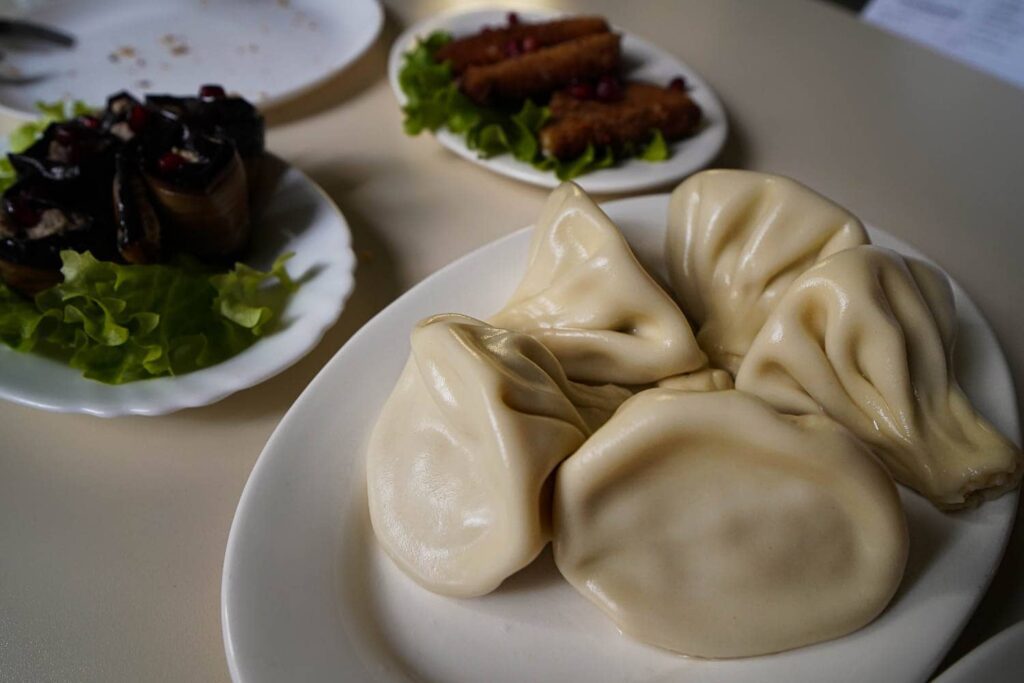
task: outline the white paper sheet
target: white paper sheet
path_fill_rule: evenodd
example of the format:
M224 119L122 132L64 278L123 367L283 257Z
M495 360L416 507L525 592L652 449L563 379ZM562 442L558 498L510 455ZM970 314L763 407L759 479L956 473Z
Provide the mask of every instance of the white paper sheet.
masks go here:
M923 44L1024 88L1024 0L872 0L862 12L862 19L879 27Z

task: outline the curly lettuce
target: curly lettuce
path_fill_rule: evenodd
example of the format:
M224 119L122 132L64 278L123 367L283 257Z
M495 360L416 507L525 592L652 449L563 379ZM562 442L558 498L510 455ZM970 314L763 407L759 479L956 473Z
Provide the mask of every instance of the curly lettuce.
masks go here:
M284 267L291 254L283 255L265 272L239 264L226 273L215 274L193 262L171 265L124 265L96 260L89 252L61 251L63 283L39 293L33 300L25 299L0 284L0 341L17 350L36 352L65 362L91 379L112 384L186 373L222 362L234 356L273 330L284 302L295 286Z
M413 49L403 55L403 64L399 72L399 85L408 100L403 108L405 133L416 136L424 130L435 131L443 127L465 138L467 147L485 159L506 153L539 169L553 171L560 180L568 180L599 169L611 167L622 158L635 157L651 162L664 161L669 157L669 149L660 131L653 131L651 141L617 153L612 148L589 146L577 159L559 160L544 155L537 134L550 118L550 109L527 99L518 112L511 112L477 105L460 92L449 62L439 63L432 57L440 47L452 40L451 34L438 31L419 41Z

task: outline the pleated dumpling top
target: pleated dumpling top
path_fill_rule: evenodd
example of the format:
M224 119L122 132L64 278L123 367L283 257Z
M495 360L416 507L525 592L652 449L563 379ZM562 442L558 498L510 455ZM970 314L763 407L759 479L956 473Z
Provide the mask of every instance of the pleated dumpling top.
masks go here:
M1000 494L1016 486L1021 478L1021 452L974 409L955 379L952 357L957 327L953 291L945 275L932 266L879 247L867 246L839 252L802 274L783 297L750 348L737 377L736 388L755 394L787 413L825 413L844 425L875 450L897 480L915 489L942 508L957 509Z
M762 173L734 170L710 170L693 175L676 188L670 199L666 245L666 258L672 286L686 314L698 329L697 340L714 365L734 374L751 343L779 299L797 277L810 266L837 251L869 243L865 228L855 216L825 197L788 178Z
M674 301L641 266L618 228L577 185L565 182L550 194L535 227L524 277L504 308L490 319L495 325L529 333L546 345L561 362L569 378L579 381L633 385L652 383L669 376L694 371L706 365L706 358L699 348L685 316Z

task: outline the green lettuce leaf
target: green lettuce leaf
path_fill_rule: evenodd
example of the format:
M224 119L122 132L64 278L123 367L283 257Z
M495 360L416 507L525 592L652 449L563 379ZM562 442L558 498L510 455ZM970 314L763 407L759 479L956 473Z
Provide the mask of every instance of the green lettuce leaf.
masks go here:
M552 170L560 180L569 180L592 171L613 166L618 160L610 147L589 145L583 153L575 159L565 160L559 160L547 157L535 165L539 168L546 170Z
M20 351L35 351L66 362L92 380L115 384L168 375L179 375L213 365L235 355L274 329L278 316L295 285L283 267L290 255L282 255L266 273L238 263L230 272L214 274L190 260L174 265L124 265L96 260L90 253L62 252L64 282L27 301L0 284L0 341Z
M467 147L485 158L508 154L539 169L553 171L559 179L566 180L613 165L623 158L635 156L651 162L663 161L669 157L670 150L660 131L654 131L651 142L624 150L618 155L609 147L590 147L576 159L560 161L543 155L537 134L550 117L550 110L528 99L518 111L478 106L460 92L449 63L438 63L432 56L439 48L452 40L450 34L435 31L403 55L403 64L399 72L399 85L406 97L403 126L406 133L412 135L444 128L465 138Z
M639 152L637 156L645 161L652 162L659 162L667 160L670 155L669 147L660 129L653 129L652 134L652 138Z
M37 340L37 330L46 318L47 314L37 309L33 302L18 295L0 283L0 341L9 346L20 351L31 351Z
M260 335L274 319L275 312L282 309L287 298L296 287L285 268L285 264L294 254L288 253L277 258L268 272L259 271L239 262L232 271L211 277L211 282L217 292L213 305L214 310L225 318L246 329L251 330L254 335ZM278 287L265 287L267 279L275 279L279 283Z

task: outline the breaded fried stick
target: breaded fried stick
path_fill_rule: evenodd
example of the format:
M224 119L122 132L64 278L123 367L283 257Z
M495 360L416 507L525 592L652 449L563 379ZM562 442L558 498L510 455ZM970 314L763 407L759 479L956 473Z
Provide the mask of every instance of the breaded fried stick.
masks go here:
M469 67L462 76L461 89L471 100L481 105L490 105L501 102L518 102L532 96L544 95L567 85L575 79L588 80L618 69L620 55L620 35L611 33L600 33L579 38L490 65Z
M528 38L540 49L588 35L609 32L609 26L603 17L579 16L542 23L521 23L498 29L485 29L479 33L453 41L443 46L434 53L434 57L438 62L451 61L453 73L459 76L467 67L497 63L508 58L510 44L520 44Z
M614 102L579 100L564 92L556 92L550 101L551 121L538 132L544 154L560 159L572 159L585 152L588 145L610 146L618 150L629 143L641 143L650 139L652 129L659 129L667 140L675 140L693 134L701 120L701 108L683 91L644 83L633 82L625 85L622 99Z

